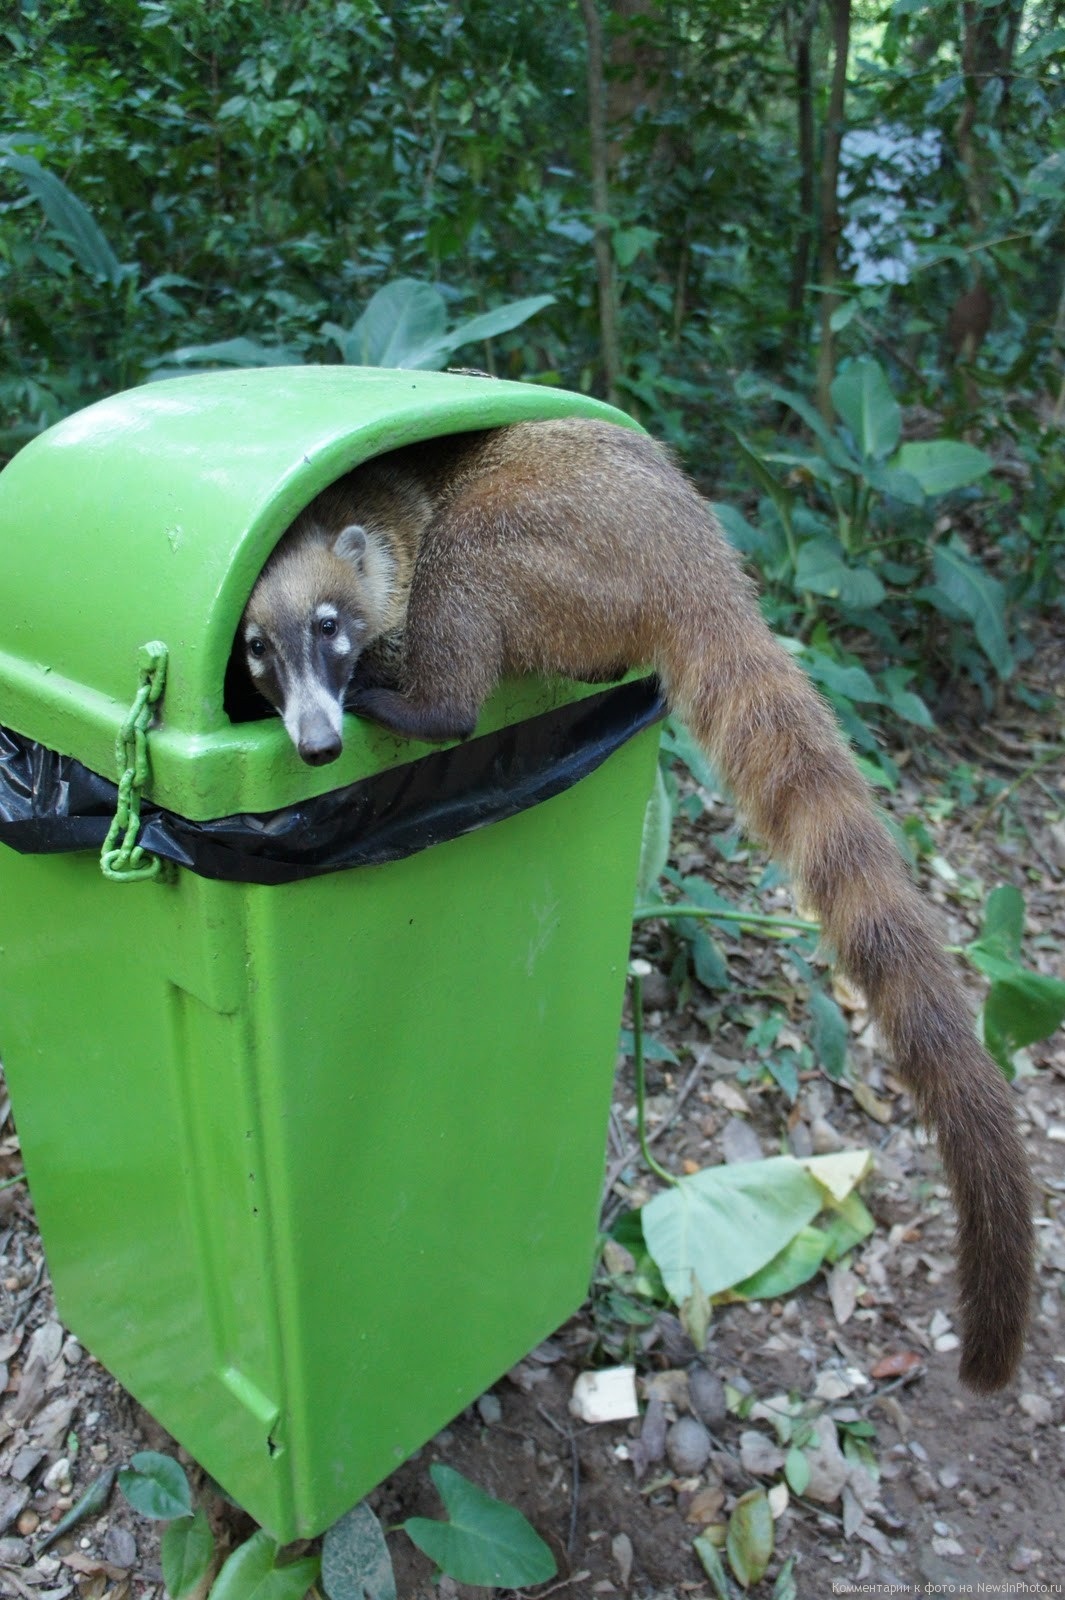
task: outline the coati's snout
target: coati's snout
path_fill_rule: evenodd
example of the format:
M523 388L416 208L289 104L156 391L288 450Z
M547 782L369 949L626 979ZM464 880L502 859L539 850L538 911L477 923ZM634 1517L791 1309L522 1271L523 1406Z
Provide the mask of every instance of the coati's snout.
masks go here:
M336 760L342 749L342 722L344 701L359 654L360 618L344 614L337 601L318 600L309 614L281 616L269 630L253 617L246 617L243 628L245 656L250 676L261 693L279 711L287 731L302 760L316 767Z

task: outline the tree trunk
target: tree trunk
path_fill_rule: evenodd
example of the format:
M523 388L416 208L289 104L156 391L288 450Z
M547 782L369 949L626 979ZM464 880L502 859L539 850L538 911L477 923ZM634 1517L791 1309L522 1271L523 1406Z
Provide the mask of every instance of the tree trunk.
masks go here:
M961 60L966 95L954 129L958 162L964 187L969 224L976 243L985 232L988 195L992 179L986 144L978 134L977 119L981 94L994 79L1002 80L1002 96L996 109L1001 112L1008 104L1013 57L1023 12L1023 0L1004 0L984 6L976 0L963 0ZM948 340L955 363L966 365L973 361L990 325L994 305L979 256L974 256L972 277L955 302L948 321ZM964 374L965 404L974 411L980 397L971 373Z
M605 81L602 25L595 0L580 0L587 37L587 80L591 178L594 219L594 248L597 270L601 357L606 397L611 404L618 404L618 381L620 373L620 351L617 328L617 299L609 215L608 149L606 125Z
M800 23L795 46L795 69L800 223L789 295L789 312L797 325L801 320L805 300L812 241L816 223L815 210L815 169L812 46L812 37L820 6L820 0L811 0Z
M610 18L609 67L606 84L606 114L609 139L608 158L610 172L615 173L624 154L627 136L641 113L656 110L661 99L661 85L666 66L662 51L651 33L656 22L657 0L610 0ZM642 159L658 159L668 155L660 132Z
M835 369L834 336L830 320L842 301L835 288L838 278L838 250L842 224L838 204L838 184L849 46L850 0L831 0L834 61L829 103L823 139L820 198L819 282L821 287L820 304L820 342L818 362L817 395L819 409L827 421L832 421L834 413L829 392Z
M975 132L979 98L983 91L995 77L1002 81L1002 96L997 109L1007 106L1012 72L1012 61L1023 12L1023 0L1002 0L996 4L982 4L977 0L962 0L963 33L961 59L965 88L965 99L955 127L956 145L965 185L970 220L975 231L983 226L989 176L985 152Z

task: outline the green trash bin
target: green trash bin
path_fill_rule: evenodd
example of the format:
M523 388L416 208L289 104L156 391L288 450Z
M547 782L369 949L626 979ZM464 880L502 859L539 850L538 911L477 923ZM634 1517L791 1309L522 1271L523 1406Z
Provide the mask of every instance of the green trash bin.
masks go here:
M578 783L564 770L529 790L553 796L480 828L485 790L506 790L514 740L539 745L629 690L531 681L502 685L471 742L441 754L347 717L344 755L328 769L302 765L277 718L240 722L227 714L226 667L242 608L265 558L294 515L325 485L366 457L432 435L562 414L624 418L586 397L470 376L337 368L296 368L195 376L127 391L65 420L22 451L0 476L0 772L9 782L0 830L0 1045L60 1312L68 1326L249 1513L281 1540L320 1533L569 1315L585 1295L590 1270L641 824L657 746L649 709L600 749ZM143 841L171 858L154 878L117 885L100 872L99 843L115 798L115 739L137 691L139 652L150 640L166 645L166 681L148 732ZM317 837L362 805L372 843L360 858L305 844L305 817ZM393 850L392 824L415 792L423 807L410 838ZM482 774L463 810L463 773L471 761ZM279 838L292 846L286 867L271 854ZM328 871L338 858L372 863Z

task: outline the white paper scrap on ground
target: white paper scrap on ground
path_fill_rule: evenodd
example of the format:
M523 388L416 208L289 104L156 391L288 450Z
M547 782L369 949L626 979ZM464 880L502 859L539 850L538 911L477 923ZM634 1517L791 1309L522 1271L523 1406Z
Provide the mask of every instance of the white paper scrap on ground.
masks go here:
M626 1420L638 1417L639 1411L635 1385L635 1370L631 1365L596 1371L580 1373L575 1383L569 1405L570 1412L584 1422L595 1423Z

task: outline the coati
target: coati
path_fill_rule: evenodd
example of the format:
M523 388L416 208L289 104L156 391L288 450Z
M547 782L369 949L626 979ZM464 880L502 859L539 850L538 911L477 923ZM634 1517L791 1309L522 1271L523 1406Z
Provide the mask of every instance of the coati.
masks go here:
M803 901L815 908L840 969L862 987L923 1121L935 1128L957 1208L963 1380L979 1391L1006 1384L1021 1357L1031 1294L1033 1235L1027 1162L1004 1079L979 1042L953 966L826 705L764 623L752 588L709 508L662 447L619 424L572 419L528 422L406 446L359 467L317 497L295 522L267 563L249 599L240 632L252 680L279 711L302 758L315 765L333 760L341 750L343 704L411 739L444 741L472 734L480 708L502 675L534 673L605 682L638 665L654 668L669 699L733 792L749 828L791 872Z

